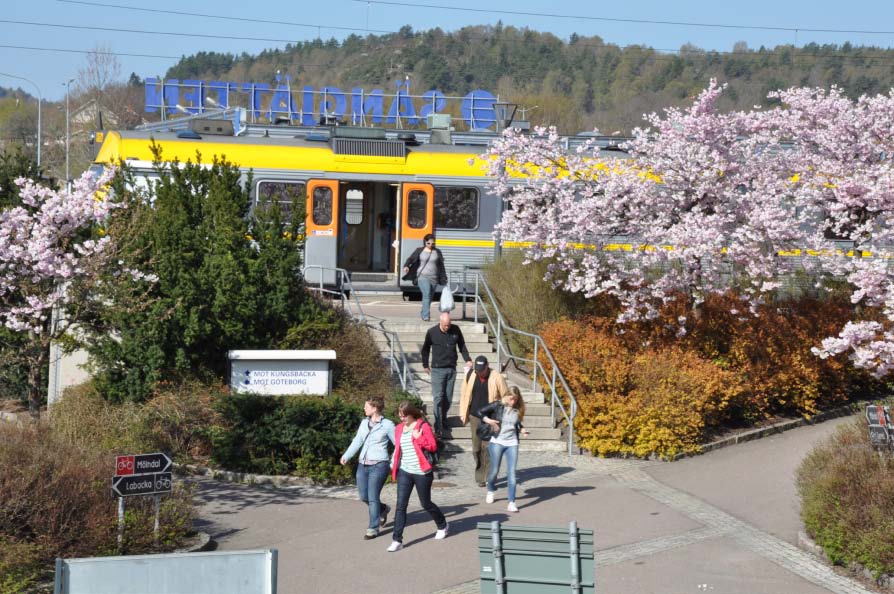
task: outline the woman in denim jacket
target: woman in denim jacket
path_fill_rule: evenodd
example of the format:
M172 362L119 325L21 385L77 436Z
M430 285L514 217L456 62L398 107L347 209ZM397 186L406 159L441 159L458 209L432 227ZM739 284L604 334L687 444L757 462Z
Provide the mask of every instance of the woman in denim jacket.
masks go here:
M384 400L380 397L372 397L364 403L364 412L367 418L362 421L352 442L341 458L341 464L345 465L359 450L359 462L356 473L356 478L360 499L369 506L369 523L364 539L371 539L377 537L380 527L385 525L390 508L380 501L381 490L390 471L389 464L388 443L395 444L395 424L383 416Z

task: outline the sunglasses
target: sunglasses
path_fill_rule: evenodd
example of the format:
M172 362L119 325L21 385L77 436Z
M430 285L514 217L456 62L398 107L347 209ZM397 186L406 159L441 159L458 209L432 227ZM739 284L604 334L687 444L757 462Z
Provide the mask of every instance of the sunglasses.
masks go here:
M436 243L433 241L430 241L426 242L426 245L433 245Z

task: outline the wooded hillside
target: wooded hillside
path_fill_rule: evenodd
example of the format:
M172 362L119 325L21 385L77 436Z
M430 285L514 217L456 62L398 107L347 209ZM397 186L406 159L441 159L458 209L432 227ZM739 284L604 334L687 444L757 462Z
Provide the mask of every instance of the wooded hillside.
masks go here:
M788 86L841 86L851 95L886 92L894 86L894 50L844 45L781 46L751 49L742 41L728 52L705 51L688 44L675 53L663 53L644 46L621 47L605 43L599 36L572 36L567 42L551 34L499 25L493 26L472 26L448 33L439 29L417 32L407 25L394 34L347 37L343 42L316 40L265 51L256 56L201 52L184 58L166 73L166 78L272 82L278 70L300 85L379 88L392 93L395 83L410 75L413 95L435 88L449 95L463 95L476 88L487 89L505 99L533 109L527 116L536 124L555 124L566 134L598 127L603 133L626 132L641 123L642 113L688 104L712 77L731 85L723 103L727 109L750 109L756 105L767 105L766 92Z

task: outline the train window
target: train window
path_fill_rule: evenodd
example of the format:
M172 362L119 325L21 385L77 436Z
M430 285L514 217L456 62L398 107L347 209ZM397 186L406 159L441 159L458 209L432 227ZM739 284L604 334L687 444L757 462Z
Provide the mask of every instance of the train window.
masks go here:
M358 225L363 222L363 207L364 199L363 192L357 189L347 190L346 197L346 204L345 208L346 216L346 224Z
M434 200L434 227L440 229L457 229L472 230L478 228L479 194L477 188L445 187L435 187Z
M300 206L304 200L305 192L305 183L301 182L282 182L260 181L257 186L256 201L257 204L265 204L278 203L286 221L290 218L293 202Z
M408 194L408 198L407 223L410 228L420 229L425 227L427 216L427 201L426 192L419 190L411 190Z
M312 216L314 225L325 226L332 224L332 219L333 201L331 188L327 187L316 187L313 191L313 211Z

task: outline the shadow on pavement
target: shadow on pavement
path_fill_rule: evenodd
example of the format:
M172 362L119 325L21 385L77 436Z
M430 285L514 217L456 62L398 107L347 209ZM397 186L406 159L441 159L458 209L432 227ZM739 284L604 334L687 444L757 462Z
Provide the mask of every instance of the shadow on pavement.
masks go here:
M264 506L270 504L293 505L302 505L301 498L307 499L309 495L300 493L300 491L293 492L277 489L227 483L210 480L195 480L198 490L194 497L196 505L203 505L213 503L218 508L210 513L219 514L235 514L246 509Z
M476 531L478 522L488 522L497 521L504 522L509 519L509 514L502 512L497 512L489 514L480 514L463 518L452 520L446 510L451 509L458 506L452 506L448 509L446 506L441 508L444 512L448 519L449 525L449 529L448 538L469 531ZM404 546L411 546L418 543L434 539L434 525L431 521L430 516L425 512L415 512L412 514L408 515L408 526L410 523L410 516L419 515L419 522L429 522L432 526L431 534L409 541L404 541Z
M543 502L565 495L570 495L575 496L580 493L586 491L594 490L595 486L581 486L569 485L567 486L548 486L525 488L525 496L516 501L520 509L536 505Z

